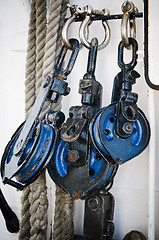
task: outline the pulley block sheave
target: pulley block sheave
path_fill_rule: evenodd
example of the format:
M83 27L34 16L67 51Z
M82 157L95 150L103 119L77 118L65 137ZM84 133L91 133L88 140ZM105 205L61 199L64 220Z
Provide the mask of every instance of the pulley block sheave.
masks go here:
M94 144L96 149L103 155L105 160L106 160L112 164L121 164L133 158L141 153L146 147L148 143L149 139L149 125L147 120L143 112L138 108L137 113L138 116L136 122L135 120L131 126L128 122L124 126L128 133L132 131L131 135L126 139L119 136L116 131L116 125L118 120L116 115L117 107L116 102L103 109L94 117L90 125L91 139Z
M112 102L109 106L102 109L94 116L90 123L89 129L92 142L96 150L98 150L105 160L112 164L122 164L138 155L145 149L148 144L150 136L150 129L148 121L144 113L138 108L136 103L138 96L136 93L131 92L132 86L135 82L140 76L134 69L137 63L137 52L138 46L136 40L132 38L129 38L129 42L132 47L132 61L127 64L124 63L123 58L123 53L124 47L123 42L120 42L118 50L118 64L122 71L115 77L113 90L112 97Z
M21 183L22 185L21 187L25 186L29 184L37 178L41 173L41 172L48 162L53 153L54 148L55 134L52 126L47 124L47 125L40 121L34 129L32 133L29 138L28 142L25 147L23 151L18 155L14 154L14 151L16 144L24 125L20 126L11 139L6 148L2 158L2 168L1 166L3 182L8 183L10 177L16 177L17 182ZM13 161L17 162L16 166L17 170L10 167L15 167L15 164L12 164ZM15 186L18 186L18 183L15 183Z
M66 191L69 195L75 199L82 199L88 197L96 191L108 186L111 182L117 170L117 166L113 166L109 164L105 161L100 153L95 149L90 140L89 127L90 122L93 116L101 106L101 102L102 88L101 84L95 80L94 72L95 72L96 59L98 44L97 38L93 38L91 44L91 48L89 52L88 61L87 71L82 80L80 80L79 87L79 92L82 96L82 101L81 99L82 106L72 106L69 111L69 117L60 130L59 133L58 139L53 157L48 165L48 170L51 177L56 183Z
M71 71L73 67L79 51L79 42L74 39L70 39L73 49L68 64L65 69L62 69L63 62L68 49L64 46L63 46L54 72L49 75L43 79L41 87L28 119L19 127L12 137L5 150L2 159L1 168L1 172L2 178L4 183L7 183L21 190L26 186L32 182L40 175L42 171L50 160L54 152L55 144L57 136L58 128L63 122L65 117L63 113L59 111L48 111L44 118L39 117L44 104L46 100L55 103L57 102L60 95L67 95L69 92L68 84L63 80L66 80L68 75Z

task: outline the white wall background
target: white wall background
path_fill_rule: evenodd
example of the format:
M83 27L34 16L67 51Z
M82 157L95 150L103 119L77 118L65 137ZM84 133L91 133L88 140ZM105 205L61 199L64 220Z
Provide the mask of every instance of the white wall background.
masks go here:
M2 156L5 147L10 138L16 129L24 120L24 101L25 97L24 90L25 66L26 53L27 41L27 33L29 17L29 1L15 0L0 0L0 87L0 111L1 115L0 120L0 155ZM21 207L20 199L21 193L9 186L3 186L0 180L1 187L4 194L9 204L16 214L20 217L20 205ZM18 234L12 234L7 231L5 225L4 220L0 212L0 240L14 240L18 239Z
M29 17L29 0L0 0L0 93L0 111L1 115L0 122L0 157L3 153L3 151L10 138L16 129L24 121L24 90L25 68L25 63L27 40L27 32ZM115 198L115 214L114 218L115 226L115 233L114 238L121 240L128 231L135 230L142 231L147 237L148 233L148 148L137 157L120 167L115 180L114 185L111 191ZM107 106L110 102L113 80L115 76L120 70L117 64L117 51L118 45L121 39L120 34L120 20L113 20L109 22L111 30L111 39L109 45L103 50L98 53L96 71L96 78L103 86L103 106ZM68 106L80 104L80 96L78 93L78 83L85 73L87 64L88 49L83 49L79 54L75 67L68 80L72 90L70 95L66 97L62 108L68 117ZM143 75L143 57L141 53L136 69L142 76L133 88L139 95L138 105L148 117L148 90ZM114 0L110 1L100 0L96 1L84 0L70 0L70 4L78 4L82 6L89 4L93 5L94 8L99 9L108 8L111 14L121 13L121 5L124 0ZM20 219L20 199L21 193L9 186L5 186L0 182L3 191L9 203ZM18 239L18 234L11 234L7 232L2 215L0 213L0 240L14 240ZM78 215L83 207L82 201L77 201L75 212L75 227L76 233L81 233L82 229L82 214ZM95 36L101 41L103 36L103 31L101 23L93 23L90 29L90 37ZM143 51L143 23L142 19L137 19L137 38L139 45L139 50ZM159 176L156 174L156 213L159 211ZM78 23L73 23L69 32L70 37L78 37ZM139 11L143 11L143 0L133 0L134 4L138 7ZM159 143L158 137L159 131L157 127L156 132L156 145L157 147ZM159 76L157 67L151 74L151 76ZM159 98L159 93L155 92L155 98L156 106ZM156 124L159 117L159 109L156 107ZM156 226L156 239L159 239L159 230ZM159 216L156 214L156 224L159 224ZM159 166L156 158L156 173ZM158 148L156 147L156 157L158 154ZM153 2L157 5L157 0Z

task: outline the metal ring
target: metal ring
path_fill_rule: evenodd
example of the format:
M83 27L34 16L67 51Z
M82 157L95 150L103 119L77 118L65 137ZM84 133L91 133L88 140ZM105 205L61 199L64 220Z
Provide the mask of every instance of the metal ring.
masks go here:
M130 37L135 38L136 38L136 23L134 18L132 19L130 19L130 14L128 13L124 13L121 24L121 35L122 41L127 49L130 45L129 42L129 35L130 35ZM129 33L131 34L129 34L128 33L128 21L129 23L130 29Z
M136 38L136 25L135 18L131 19L130 18L130 14L137 12L137 10L132 2L127 1L127 2L122 5L123 16L121 24L121 35L122 41L125 47L128 49L130 48L129 37L134 38ZM128 22L129 24L129 29L128 26Z
M62 32L62 40L65 46L66 47L71 50L75 49L74 48L74 46L73 46L68 38L68 29L71 24L75 21L78 14L73 14L66 22L63 27ZM88 28L86 29L84 35L85 33L85 35L87 39L89 35L89 31ZM79 48L80 50L83 45L82 43L79 43Z
M88 26L92 23L90 19L91 17L90 15L86 15L85 19L83 21L80 26L79 33L80 39L84 46L88 48L89 49L91 49L91 43L89 42L88 41L85 36L86 28L88 28ZM110 36L110 29L108 23L107 25L107 21L102 21L102 24L104 28L105 34L105 36L103 42L99 45L98 46L98 50L100 50L107 46L108 42L109 44Z
M71 24L75 21L77 15L75 14L73 14L66 22L63 27L62 32L62 39L64 44L68 49L73 50L73 47L68 38L68 29Z

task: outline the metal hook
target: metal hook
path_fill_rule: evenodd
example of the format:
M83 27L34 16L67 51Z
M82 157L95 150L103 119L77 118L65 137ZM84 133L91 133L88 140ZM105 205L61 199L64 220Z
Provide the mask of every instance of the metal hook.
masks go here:
M91 43L89 42L88 41L85 36L85 31L87 27L91 24L91 16L93 11L92 10L91 6L87 6L88 9L87 12L86 16L84 20L81 24L80 26L79 33L80 39L84 46L88 48L89 49L91 49ZM107 25L107 21L103 20L105 21L102 21L102 24L104 28L105 34L105 36L103 42L99 45L98 46L98 50L100 50L107 46L108 42L109 44L110 36L110 29L108 23ZM103 15L108 15L109 13L109 11L105 9L103 9Z
M122 5L123 16L121 24L121 35L122 41L125 47L128 49L130 48L129 37L130 34L131 39L132 38L136 38L136 25L135 18L131 19L130 20L130 15L138 12L137 8L135 7L133 3L127 0ZM130 30L129 28L129 34L128 33L128 23L129 23Z

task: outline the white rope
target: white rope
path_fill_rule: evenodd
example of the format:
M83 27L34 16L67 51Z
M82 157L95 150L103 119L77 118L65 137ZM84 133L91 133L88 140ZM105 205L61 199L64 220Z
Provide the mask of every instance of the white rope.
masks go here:
M31 214L30 221L31 228L30 233L30 239L28 240L44 240L46 239L47 219L47 210L48 206L47 195L46 181L45 176L45 172L43 172L37 180L33 183L30 186L31 191L29 195L30 209L30 216Z
M26 118L27 118L34 103L36 97L35 96L35 83L36 79L35 78L36 73L35 69L36 63L36 41L35 43L36 35L36 15L35 6L36 0L32 0L31 8L30 19L28 35L28 46L27 50L26 67L26 72L25 91L25 106Z
M23 191L21 201L22 205L21 212L21 218L20 227L19 240L29 240L30 236L30 211L29 213L30 204L28 200L28 198L30 191L30 187L26 187Z
M36 97L40 88L43 77L43 68L44 56L44 52L46 37L46 27L47 21L46 16L47 12L46 7L46 1L42 0L37 0L36 3Z
M26 71L25 92L25 106L26 118L27 118L35 100L35 73L36 53L36 44L35 40L36 36L36 17L35 4L35 0L32 0L29 26L28 37L28 44L26 62ZM30 187L26 187L23 191L21 201L22 205L21 212L21 220L20 227L19 240L29 240L30 236L30 211L29 213L30 204L28 198L30 191Z
M64 24L64 20L66 13L67 6L68 0L63 0L59 1L55 0L51 0L47 32L46 39L45 54L44 61L44 65L43 76L45 76L50 73L53 69L56 63L59 53L61 49L62 41L61 36L62 28ZM73 239L73 201L67 194L63 192L63 190L57 187L56 188L56 198L55 205L54 224L53 239L56 240L69 240ZM51 106L51 108L55 110L60 109L60 105L61 99L59 99L58 103ZM48 109L49 105L50 104L46 103L44 108L43 111L44 115Z
M42 59L44 54L45 36L46 30L46 5L45 1L41 0L33 0L31 6L31 10L29 27L28 44L26 66L26 80L25 84L26 88L25 95L26 93L26 118L27 118L34 103L36 96L36 91L41 83L42 75L42 71L41 71L43 63ZM29 187L24 189L21 201L22 202L21 219L21 227L19 236L19 240L38 239L46 239L47 217L47 208L46 187L45 178L43 173L38 180ZM36 194L34 193L36 188Z
M69 240L73 239L74 234L73 219L73 201L62 189L57 186L56 187L56 195L55 208L54 221L54 225L53 240ZM67 5L68 1L66 0L60 5L62 6L61 11L61 16L60 23L57 35L58 35L57 39L56 56L56 58L59 54L61 47L61 36L62 28L64 24L64 20L66 13Z
M47 191L45 175L44 171L37 180L33 182L30 186L30 192L29 196L30 208L30 223L31 227L30 232L30 240L41 240L46 239L47 219L47 210L48 206ZM43 62L44 52L46 33L46 12L47 14L46 5L46 1L42 0L36 0L36 7L35 5L36 11L36 96L37 96L40 86L41 86L42 78L43 70L42 72Z
M46 37L45 53L44 57L43 76L43 77L47 76L50 72L52 72L56 63L56 58L57 40L58 32L59 28L60 16L62 0L51 0L50 5L49 15L48 22ZM60 102L61 104L61 97L58 102L58 103L50 105L49 102L46 101L44 105L41 117L45 115L49 108L56 110L59 110L61 107Z
M44 58L43 73L43 77L47 76L50 72L52 72L56 63L56 49L58 34L59 25L60 19L61 5L62 1L60 0L51 0L50 3L50 5L48 17L48 21L46 37L45 53ZM42 115L45 116L45 114L48 110L48 108L54 109L55 110L60 109L60 99L59 102L56 104L52 104L52 106L50 106L49 102L46 102L43 108L43 110L41 116L42 118ZM50 204L54 204L54 202L52 198L52 194L50 194L49 197L49 202ZM50 210L54 209L53 208L51 205ZM50 183L54 186L54 182ZM54 215L54 211L52 211L53 216Z
M47 29L46 33L46 2L43 0L32 0L29 30L26 74L26 116L27 118L33 105L41 84L42 78L44 77L53 71L57 58L61 49L61 33L64 22L68 0L51 0L50 4L50 8ZM47 218L47 213L48 205L45 172L43 172L38 179L23 191L22 202L22 209L21 213L22 217L20 234L19 236L19 240L46 240ZM61 189L57 188L56 192L55 221L53 239L55 240L60 239L60 240L64 239L71 240L73 237L73 200L68 197ZM59 99L58 103L51 106L51 108L55 110L60 109L60 105L61 99ZM44 116L50 105L47 101L42 112Z

